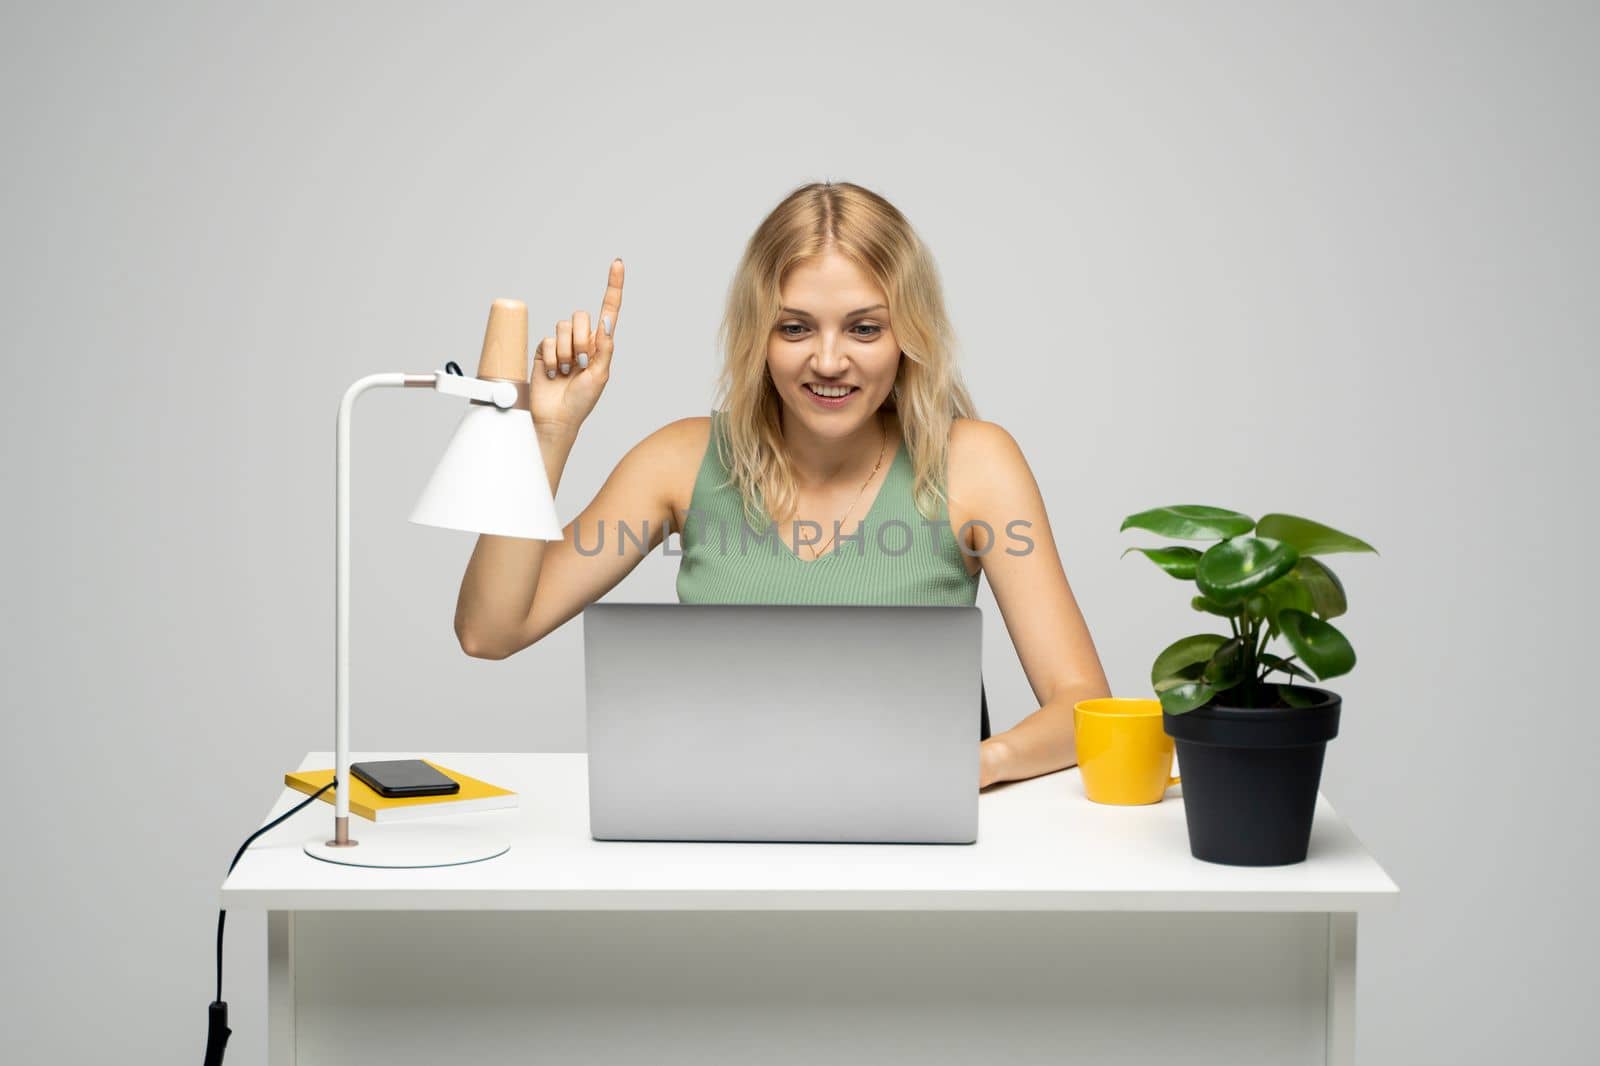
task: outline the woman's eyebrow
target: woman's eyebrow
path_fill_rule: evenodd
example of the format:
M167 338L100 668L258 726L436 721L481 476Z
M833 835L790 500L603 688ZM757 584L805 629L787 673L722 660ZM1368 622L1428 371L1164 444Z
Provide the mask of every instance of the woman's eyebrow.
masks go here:
M887 309L887 305L881 303L850 311L844 317L849 318L865 314L877 309ZM808 312L798 309L783 307L779 309L786 313L801 317L812 318L813 316Z

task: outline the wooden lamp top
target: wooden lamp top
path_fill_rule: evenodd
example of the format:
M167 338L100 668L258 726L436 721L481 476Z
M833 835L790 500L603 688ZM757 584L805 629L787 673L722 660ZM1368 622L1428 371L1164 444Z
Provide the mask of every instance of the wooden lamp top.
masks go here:
M528 353L528 319L526 303L511 299L496 299L492 303L484 337L477 376L483 379L500 379L525 383L529 381Z

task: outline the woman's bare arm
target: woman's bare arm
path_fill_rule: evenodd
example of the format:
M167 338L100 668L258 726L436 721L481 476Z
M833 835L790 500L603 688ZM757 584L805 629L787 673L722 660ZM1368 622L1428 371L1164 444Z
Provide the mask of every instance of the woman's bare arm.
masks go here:
M517 650L510 645L530 612L548 542L481 533L470 558L458 596L454 625L459 644L469 656L499 660ZM539 445L552 496L556 493L575 438L571 433L538 433ZM563 535L570 536L570 525Z
M481 534L463 578L455 620L456 635L465 653L479 658L503 659L540 640L616 586L663 538L673 515L674 500L691 486L709 430L707 417L699 416L671 422L639 442L622 458L590 504L565 528L562 541L548 543ZM569 435L541 435L539 440L554 493L574 439Z
M962 418L952 434L950 479L952 494L959 489L964 497L958 507L964 519L982 519L995 536L980 560L1039 708L1012 728L991 737L981 755L984 783L1025 779L1073 765L1077 762L1073 705L1083 699L1110 695L1109 686L1089 631L1067 581L1037 482L1013 437L997 424ZM976 526L974 551L983 551L988 534Z
M474 657L502 659L535 642L613 587L662 536L663 517L670 514L684 435L677 422L645 439L624 457L589 507L565 529L563 541L553 543L481 534L464 575L455 615L455 631L462 649ZM624 270L620 257L611 262L597 328L591 335L589 314L580 308L538 344L529 383L529 408L553 495L582 424L594 408L609 379L614 353L614 335L622 302ZM575 549L575 536L587 530L597 537L602 526L614 539L624 523L643 537L640 544L585 555ZM486 349L504 337L486 338Z

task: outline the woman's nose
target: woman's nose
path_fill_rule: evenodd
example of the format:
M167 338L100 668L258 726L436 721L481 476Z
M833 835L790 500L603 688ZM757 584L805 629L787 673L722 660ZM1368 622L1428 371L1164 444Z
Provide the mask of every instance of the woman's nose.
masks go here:
M815 370L820 376L829 377L839 376L847 366L848 360L839 343L825 338L820 343L812 361Z

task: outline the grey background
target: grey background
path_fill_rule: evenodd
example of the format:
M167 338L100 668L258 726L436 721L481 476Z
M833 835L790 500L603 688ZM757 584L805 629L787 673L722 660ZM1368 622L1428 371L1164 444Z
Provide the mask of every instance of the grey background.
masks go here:
M595 312L612 255L629 266L614 378L573 454L557 504L576 514L628 446L665 421L709 408L720 302L744 239L792 186L822 177L863 182L903 208L937 254L979 413L1015 434L1041 483L1067 569L1117 692L1142 694L1154 651L1197 626L1178 585L1124 550L1123 515L1180 501L1306 514L1370 539L1384 554L1333 559L1353 599L1344 627L1360 652L1323 788L1404 890L1399 908L1362 922L1359 1045L1363 1063L1578 1062L1592 990L1594 829L1587 785L1597 727L1583 700L1590 642L1596 325L1597 17L1588 4L987 4L966 13L855 3L787 5L530 5L8 6L0 24L6 522L4 999L16 1061L198 1060L220 880L227 861L306 750L330 747L333 428L338 395L359 375L474 359L491 298L526 298L539 333L580 306ZM452 604L472 537L408 525L404 518L458 411L422 393L378 392L362 403L355 436L353 738L364 749L581 750L579 624L502 663L467 659L451 635ZM237 1028L230 1064L264 1061L264 923L242 914L230 922L227 989ZM1035 709L987 589L986 674L997 730ZM671 601L675 560L652 556L611 597Z

